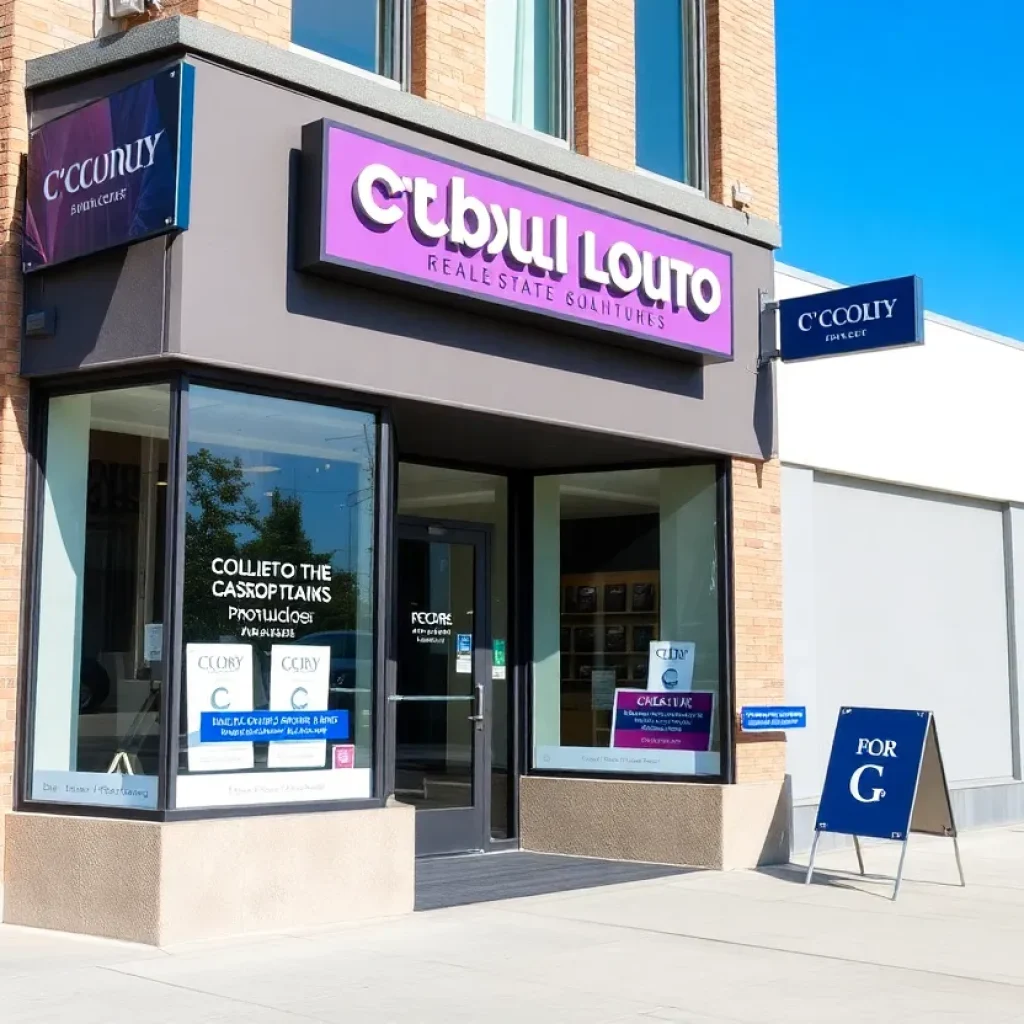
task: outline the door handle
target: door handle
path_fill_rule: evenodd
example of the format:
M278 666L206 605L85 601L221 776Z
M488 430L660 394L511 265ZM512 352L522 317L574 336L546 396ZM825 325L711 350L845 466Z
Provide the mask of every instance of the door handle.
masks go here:
M477 723L477 727L481 729L484 718L483 710L484 708L484 688L482 682L477 682L474 687L475 693L474 714L468 715L468 720Z

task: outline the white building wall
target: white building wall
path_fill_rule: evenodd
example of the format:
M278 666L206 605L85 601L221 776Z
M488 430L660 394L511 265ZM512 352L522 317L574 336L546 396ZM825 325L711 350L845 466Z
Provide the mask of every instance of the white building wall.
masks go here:
M926 313L924 346L778 365L779 455L782 462L784 625L787 702L808 706L808 730L789 734L787 759L794 801L794 846L808 846L838 707L846 703L934 710L961 827L1024 819L1020 709L1024 708L1022 645L1024 623L1024 344ZM776 274L776 299L816 293L839 285L779 265Z
M778 366L779 449L782 462L947 492L1024 504L1024 459L1021 452L1024 427L1024 344L926 313L924 345ZM824 291L826 282L779 266L775 278L777 300Z

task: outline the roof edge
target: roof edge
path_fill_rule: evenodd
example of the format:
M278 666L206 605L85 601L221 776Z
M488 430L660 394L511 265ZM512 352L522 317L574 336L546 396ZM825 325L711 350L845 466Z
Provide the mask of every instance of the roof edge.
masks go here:
M721 205L684 186L619 169L503 125L454 111L307 55L245 37L215 25L178 14L26 62L26 88L32 92L126 64L137 63L168 52L198 55L389 120L514 162L689 221L773 250L781 245L780 225Z

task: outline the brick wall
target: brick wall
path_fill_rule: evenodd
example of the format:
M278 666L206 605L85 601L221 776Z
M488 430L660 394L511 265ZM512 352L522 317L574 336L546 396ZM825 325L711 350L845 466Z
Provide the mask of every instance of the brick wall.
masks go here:
M415 94L470 115L483 116L485 111L485 0L412 0L412 21L411 90Z
M155 8L145 15L131 21L134 26L154 19L179 15L190 16L265 42L286 46L291 38L291 0L162 0L163 10L158 12Z
M777 221L779 216L779 205L773 0L707 0L707 64L709 131L710 195L715 201L732 206L732 184L739 180L754 192L750 212Z
M782 628L781 478L779 460L762 462L734 459L732 463L732 533L735 658L735 705L779 703L784 699ZM763 736L741 734L737 729L736 758L736 779L741 782L781 780L785 773L785 741L774 734Z
M2 881L4 812L11 807L13 778L25 495L28 386L18 377L22 286L20 255L23 156L27 152L28 132L24 87L25 61L93 38L94 0L0 0L0 373L2 380L0 387L0 877Z
M575 141L577 152L631 171L635 165L634 0L574 0L574 30L575 87L574 91Z

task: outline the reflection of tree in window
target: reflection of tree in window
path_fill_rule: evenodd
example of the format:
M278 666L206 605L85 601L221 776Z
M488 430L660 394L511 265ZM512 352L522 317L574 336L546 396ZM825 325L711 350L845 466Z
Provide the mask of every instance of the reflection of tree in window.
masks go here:
M284 495L278 487L268 493L270 508L261 518L258 504L248 492L253 483L245 479L242 459L214 455L205 447L189 456L187 475L189 509L186 516L186 538L183 630L186 642L215 642L222 636L240 633L238 625L227 621L227 610L234 599L240 604L259 605L269 603L253 600L220 598L212 595L212 561L217 558L239 557L311 565L330 564L336 551L316 552L303 523L303 509L300 497ZM305 604L302 609L314 612L314 621L309 627L295 626L296 637L320 630L354 630L356 618L356 573L332 568L331 602ZM269 650L272 640L267 639L256 646ZM306 584L312 583L297 575L293 583Z
M186 517L185 572L183 592L183 631L186 642L209 642L218 640L222 618L226 615L224 600L213 597L211 590L211 563L216 557L230 557L238 554L237 530L241 527L257 530L259 523L257 503L245 493L250 483L244 479L241 459L214 456L206 447L189 456L187 469L188 509Z
M241 552L246 558L275 560L299 565L304 564L321 565L330 563L335 552L318 553L313 550L313 545L304 528L301 498L283 495L279 488L270 493L271 508L259 525L257 537L242 547ZM329 604L319 603L312 607L316 614L315 626L317 630L351 630L355 624L355 573L332 569L331 600ZM296 636L313 629L296 628Z

